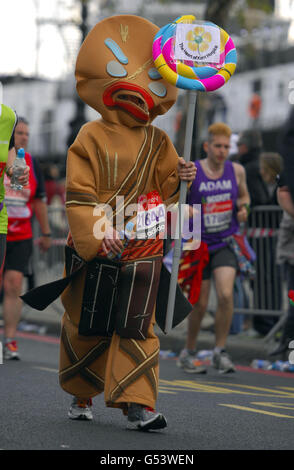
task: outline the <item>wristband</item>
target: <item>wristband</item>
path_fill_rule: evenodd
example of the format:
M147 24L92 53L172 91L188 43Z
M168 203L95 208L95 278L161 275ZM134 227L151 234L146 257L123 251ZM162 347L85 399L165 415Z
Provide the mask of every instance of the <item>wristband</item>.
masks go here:
M240 208L245 207L247 212L247 217L250 213L250 205L248 203L244 203L242 204L241 204Z
M40 236L45 237L51 237L51 233L46 233L48 234L43 234Z
M13 165L11 165L5 169L5 173L10 177L13 175L9 174L9 171L12 169Z

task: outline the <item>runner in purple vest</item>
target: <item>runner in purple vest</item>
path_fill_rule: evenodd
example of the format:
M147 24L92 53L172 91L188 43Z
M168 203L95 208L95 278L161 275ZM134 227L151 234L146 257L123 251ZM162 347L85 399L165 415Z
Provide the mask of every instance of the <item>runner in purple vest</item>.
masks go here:
M210 282L212 275L215 283L217 299L217 307L215 315L215 346L212 358L212 365L221 372L235 372L235 367L225 349L227 337L230 329L233 312L233 287L238 266L236 257L232 250L227 246L225 239L239 230L239 223L247 220L250 198L247 188L245 170L240 164L227 160L230 148L231 129L224 123L215 123L208 128L208 140L204 143L204 149L207 155L205 159L196 161L197 175L190 189L188 200L190 205L201 204L201 227L202 239L208 246L210 259L208 265L204 268L199 299L188 317L188 332L185 348L181 351L177 364L187 372L194 373L206 373L206 367L194 365L196 352L195 346L202 320L207 308L210 289Z

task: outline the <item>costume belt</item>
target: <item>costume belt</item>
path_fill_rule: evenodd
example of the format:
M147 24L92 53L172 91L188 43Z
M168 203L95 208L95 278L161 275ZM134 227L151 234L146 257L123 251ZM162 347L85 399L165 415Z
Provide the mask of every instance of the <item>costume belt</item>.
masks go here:
M23 301L37 310L43 310L61 295L65 289L82 270L86 271L79 327L79 334L86 336L111 336L114 331L121 337L140 339L145 339L155 306L156 306L155 317L160 328L164 331L168 298L163 293L169 292L170 274L159 257L128 262L115 261L104 257L97 257L88 262L82 259L73 248L65 246L65 265L66 277L35 288L21 296ZM179 286L177 286L173 327L180 323L189 313L192 308Z

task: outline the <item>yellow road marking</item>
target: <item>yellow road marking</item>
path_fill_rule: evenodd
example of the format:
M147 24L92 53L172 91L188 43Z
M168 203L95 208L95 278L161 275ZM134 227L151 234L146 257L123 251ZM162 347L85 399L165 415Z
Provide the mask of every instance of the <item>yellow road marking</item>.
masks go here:
M224 383L224 385L232 387L238 387L253 390L263 391L266 392L273 393L273 389L264 388L264 387L253 386L235 383ZM283 396L291 398L294 398L294 393L292 393L286 391L280 390L276 390L275 388L275 394L276 392ZM278 387L279 389L292 390L294 392L294 388L288 387ZM219 385L221 383L217 382L204 382L207 383L215 384Z
M280 386L282 387L278 387L285 390L292 390L294 393L294 387L288 387L282 386L284 387Z
M35 369L51 372L56 373L60 372L56 369L50 368L38 366L34 366L33 368Z
M249 395L272 398L294 398L294 394L280 390L276 390L268 389L260 387L249 386L240 384L221 384L221 386L219 382L203 382L176 380L171 381L162 379L160 381L160 386L170 390L187 391L195 391L209 393L233 394L244 395ZM235 390L231 388L226 388L225 385L243 388L247 389L249 391ZM209 385L211 384L216 384L219 386ZM259 392L266 392L264 393L257 393Z
M223 406L237 409L247 411L273 416L292 419L294 418L294 416L280 414L278 413L270 412L253 408L246 407L244 406L229 404L220 404L218 405Z
M285 409L294 410L294 404L288 403L284 403L266 402L252 402L252 404L262 406Z

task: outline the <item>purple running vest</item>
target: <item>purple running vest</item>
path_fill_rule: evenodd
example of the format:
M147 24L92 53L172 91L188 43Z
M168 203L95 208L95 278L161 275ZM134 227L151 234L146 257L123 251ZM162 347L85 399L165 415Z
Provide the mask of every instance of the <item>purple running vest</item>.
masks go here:
M239 228L239 224L236 216L237 210L236 202L238 197L238 188L232 161L225 161L223 175L219 178L215 180L206 176L199 161L194 162L197 169L197 174L189 192L188 201L189 205L197 204L201 204L201 233L202 241L208 244L209 251L214 251L227 245L223 239L237 232ZM189 230L192 231L191 225Z

